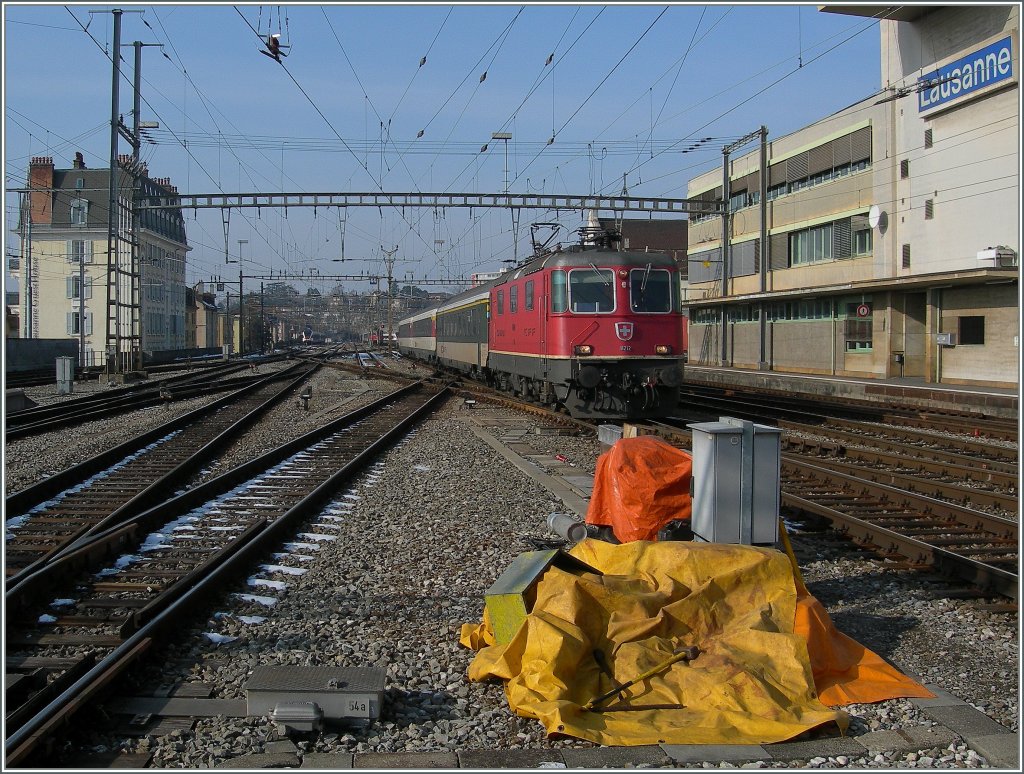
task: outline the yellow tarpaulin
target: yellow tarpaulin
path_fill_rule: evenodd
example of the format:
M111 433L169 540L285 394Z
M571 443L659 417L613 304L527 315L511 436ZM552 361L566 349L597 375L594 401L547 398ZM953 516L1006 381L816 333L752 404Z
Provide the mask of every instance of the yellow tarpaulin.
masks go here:
M758 547L680 542L635 542L617 546L587 539L570 552L605 575L576 575L551 567L537 584L534 607L513 639L505 645L495 645L487 624L463 626L461 643L478 651L469 669L470 680L502 678L511 709L520 716L537 718L550 734L560 733L606 745L675 744L751 744L784 741L830 721L845 731L848 715L819 701L806 638L793 629L799 603L792 565L784 553ZM584 704L614 687L611 678L602 672L595 650L600 650L617 683L625 683L669 658L679 648L696 645L701 653L692 663L678 662L629 688L594 711L581 709ZM841 675L830 689L844 683Z

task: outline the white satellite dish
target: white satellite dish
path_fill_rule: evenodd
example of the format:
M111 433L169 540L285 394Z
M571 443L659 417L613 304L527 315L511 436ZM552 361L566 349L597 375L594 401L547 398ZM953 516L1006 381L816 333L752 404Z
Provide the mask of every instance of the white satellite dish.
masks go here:
M870 207L868 215L868 221L871 228L877 228L882 218L882 212L877 204Z

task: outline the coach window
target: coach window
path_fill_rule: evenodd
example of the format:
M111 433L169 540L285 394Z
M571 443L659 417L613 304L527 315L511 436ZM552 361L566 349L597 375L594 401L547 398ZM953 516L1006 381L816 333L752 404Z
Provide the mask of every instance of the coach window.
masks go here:
M565 271L556 270L551 273L551 309L552 313L563 313L567 311L568 307L568 301L566 275Z
M509 308L510 314L518 312L518 286L512 285L509 289Z
M590 312L605 313L613 312L615 307L614 300L614 273L610 270L603 270L592 266L588 268L570 270L569 282L571 311L575 313L586 313Z
M669 313L672 309L671 276L667 270L659 269L654 271L649 264L645 269L633 269L630 273L630 302L632 311L643 313Z
M530 280L525 282L524 305L526 310L533 310L534 306L534 280Z
M498 315L503 315L504 311L504 291L497 291L496 296L496 306Z

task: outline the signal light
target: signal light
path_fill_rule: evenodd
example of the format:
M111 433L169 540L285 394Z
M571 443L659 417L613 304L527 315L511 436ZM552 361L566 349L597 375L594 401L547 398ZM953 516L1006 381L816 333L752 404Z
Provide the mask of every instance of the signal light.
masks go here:
M574 354L578 356L583 355L593 355L593 349L592 345L574 345Z
M669 345L656 345L655 350L656 354L663 355L668 355L672 353L672 347Z

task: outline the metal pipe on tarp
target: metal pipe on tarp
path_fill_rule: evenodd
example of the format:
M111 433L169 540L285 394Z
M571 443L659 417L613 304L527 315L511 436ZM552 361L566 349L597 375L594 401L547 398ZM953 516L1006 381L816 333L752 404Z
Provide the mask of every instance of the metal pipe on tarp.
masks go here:
M553 533L574 544L580 542L588 536L586 525L570 514L554 512L547 516L547 525L549 530Z

